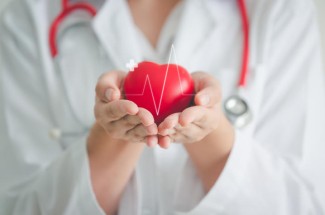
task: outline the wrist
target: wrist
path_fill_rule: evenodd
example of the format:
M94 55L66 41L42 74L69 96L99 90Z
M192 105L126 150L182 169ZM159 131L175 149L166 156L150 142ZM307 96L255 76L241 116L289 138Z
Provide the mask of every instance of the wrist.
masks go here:
M140 157L145 144L141 143L134 143L112 138L99 124L95 123L90 132L87 143L90 173L91 181L93 190L100 205L107 214L112 214L116 211L124 189L129 180L135 168ZM111 201L107 201L108 198Z
M214 156L220 157L220 159L221 159L228 156L231 151L235 138L235 132L233 127L224 114L222 113L221 115L219 124L217 128L211 132L204 138L200 141L188 144L184 144L184 146L188 152L202 151L202 149L206 149L204 151L209 154L209 152L214 153Z
M203 183L204 188L207 193L215 183L215 182L219 177L227 161L234 143L235 135L234 129L226 117L222 114L218 128L213 131L203 139L201 141L189 144L184 144L184 146L195 166Z
M87 141L87 146L88 156L91 158L95 157L94 160L107 159L111 158L115 156L120 156L120 154L127 154L129 153L140 154L145 144L141 143L135 143L124 140L119 139L115 139L109 135L101 125L96 122L93 126L89 134Z

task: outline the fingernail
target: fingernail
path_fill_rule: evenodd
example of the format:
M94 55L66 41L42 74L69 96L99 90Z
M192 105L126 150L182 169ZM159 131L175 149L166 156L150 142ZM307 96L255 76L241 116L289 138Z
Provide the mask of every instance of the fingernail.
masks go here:
M200 101L201 105L208 105L208 104L210 101L210 97L207 95L203 95L201 96L200 97Z
M147 146L148 144L148 147L153 148L154 147L154 143L152 142L148 142Z
M107 89L105 93L105 97L109 100L107 101L112 101L113 100L113 96L114 90L112 89Z
M148 145L148 146L152 148L153 147L155 147L158 143L158 142L157 138L149 138Z
M170 145L170 143L166 143L163 147L163 149L168 149Z
M157 145L158 145L158 140L155 138L152 143L153 145L153 147Z

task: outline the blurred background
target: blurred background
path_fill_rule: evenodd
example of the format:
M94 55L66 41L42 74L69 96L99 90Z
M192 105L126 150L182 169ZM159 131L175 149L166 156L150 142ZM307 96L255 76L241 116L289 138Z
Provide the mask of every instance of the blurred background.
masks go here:
M324 69L324 73L325 71L325 0L311 0L309 1L314 1L318 10L319 24L321 30L322 38L323 55ZM0 0L0 13L2 10L8 2L12 1L10 0ZM0 34L1 36L1 31Z
M316 4L317 10L318 8L319 25L321 29L322 36L323 52L324 72L325 70L325 0L314 0Z

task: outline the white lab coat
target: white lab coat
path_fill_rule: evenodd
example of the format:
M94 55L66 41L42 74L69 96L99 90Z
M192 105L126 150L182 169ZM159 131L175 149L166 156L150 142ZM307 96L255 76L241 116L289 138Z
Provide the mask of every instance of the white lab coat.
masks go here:
M323 214L325 203L325 139L324 135L325 121L325 94L324 75L321 70L319 37L315 19L315 9L309 0L247 0L251 29L251 52L247 87L239 91L251 107L254 117L253 122L245 129L236 131L236 138L233 150L221 175L208 194L203 193L200 181L190 160L185 153L179 170L162 175L153 161L155 155L151 149L146 149L123 194L119 207L119 215L159 214L163 215L266 214L288 215L309 214ZM76 13L67 20L61 30L59 57L54 62L49 54L48 31L50 23L60 10L60 1L34 0L16 0L4 11L0 23L0 171L0 215L99 215L104 214L97 202L91 186L86 145L87 133L93 122L94 88L99 74L114 69L125 69L125 63L131 59L142 60L140 49L134 37L134 29L128 11L120 8L122 0L108 0L102 5L100 1L93 1L101 11L89 24L89 17L83 13ZM174 42L177 52L178 62L190 71L201 70L212 73L222 82L224 99L235 92L241 58L241 24L235 0L187 0ZM169 175L177 175L172 208L165 208L159 196L168 196L171 190L158 188L155 182L161 178L168 181ZM78 27L70 31L63 31L76 23Z

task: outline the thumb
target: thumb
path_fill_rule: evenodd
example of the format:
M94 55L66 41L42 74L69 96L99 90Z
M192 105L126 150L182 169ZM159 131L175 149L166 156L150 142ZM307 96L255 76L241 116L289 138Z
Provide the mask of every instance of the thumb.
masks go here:
M197 92L194 99L195 104L200 106L211 107L221 102L221 90L219 82L212 76L209 74L201 72L197 72L192 75L195 84L196 92Z
M111 71L100 76L97 83L96 88L96 96L101 100L105 102L108 102L120 99L121 95L120 87L122 86L122 83L126 74L124 72L120 71Z
M212 86L208 86L208 87L201 89L195 96L194 101L196 105L208 107L212 107L221 102L221 91L217 89L217 87Z

